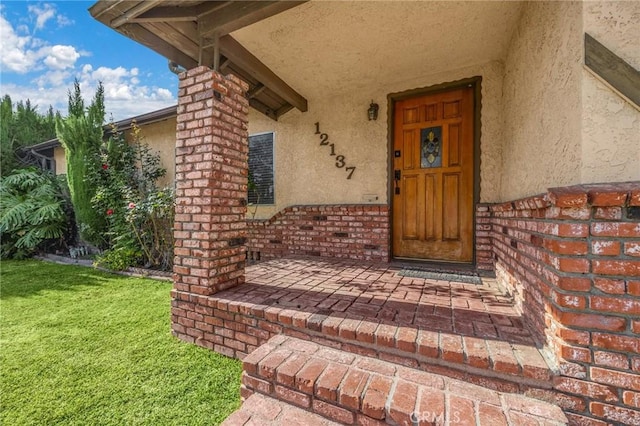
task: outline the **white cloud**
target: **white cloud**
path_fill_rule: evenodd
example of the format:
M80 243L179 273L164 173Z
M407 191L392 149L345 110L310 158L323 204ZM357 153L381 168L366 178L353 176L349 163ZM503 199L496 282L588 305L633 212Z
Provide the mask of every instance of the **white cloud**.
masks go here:
M56 13L55 7L53 5L45 3L41 7L37 5L29 5L28 10L31 14L35 15L36 21L35 30L43 29L47 22L51 19L55 17Z
M37 105L40 111L45 112L50 105L65 115L68 101L68 91L73 88L74 77L78 79L84 99L88 104L94 95L99 82L103 84L105 92L105 105L108 119L120 120L163 108L178 103L175 95L170 89L147 85L152 75L146 71L142 72L136 67L128 68L121 66L112 68L88 63L78 64L78 59L92 57L91 52L79 51L76 47L69 45L52 45L46 41L34 36L34 31L40 29L53 22L59 25L67 25L72 22L56 13L55 6L46 3L38 6L29 5L29 12L35 17L31 24L33 31L25 25L15 26L5 18L4 9L0 3L0 66L3 74L8 73L27 74L31 77L28 83L3 83L0 87L0 96L7 94L15 101L29 99L32 105Z
M80 55L73 46L55 45L50 48L48 54L44 60L44 64L53 69L60 70L73 67Z
M19 27L17 32L4 16L0 14L0 38L2 42L0 46L0 65L4 71L9 71L21 74L46 68L57 70L72 68L81 55L73 46L57 45L50 46L44 40L28 35L28 28ZM49 18L49 12L54 9L41 10L34 6L29 6L29 11L38 10L36 26L43 26ZM27 35L18 35L22 33Z

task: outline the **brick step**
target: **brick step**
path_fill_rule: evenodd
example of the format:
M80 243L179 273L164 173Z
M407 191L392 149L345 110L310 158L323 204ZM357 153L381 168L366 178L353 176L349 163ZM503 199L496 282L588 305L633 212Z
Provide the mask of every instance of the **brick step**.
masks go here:
M294 309L281 300L276 305L248 293L229 298L223 293L212 299L216 307L209 308L213 318L202 316L212 330L211 334L203 333L204 340L213 340L220 343L210 346L215 350L231 357L241 358L278 333L312 341L341 350L380 359L474 383L504 392L523 393L532 388L546 390L551 389L554 373L539 350L526 340L530 335L514 326L506 323L513 320L493 314L491 319L494 323L505 322L498 335L483 335L479 333L462 333L434 329L435 323L419 325L365 318L339 311L318 308ZM489 325L480 314L475 322L472 313L467 313L467 324L476 330L481 330L483 325Z
M454 379L381 360L339 350L309 341L278 334L243 359L242 393L246 405L256 393L264 394L323 416L341 424L407 424L473 424L499 426L520 424L549 425L567 424L566 417L558 406L522 395L500 392Z
M233 413L223 422L221 426L242 426L246 425L267 426L276 426L281 425L294 426L298 425L303 426L339 426L340 424L327 419L319 415L294 406L286 402L272 398L262 394L256 393L246 399L241 408Z

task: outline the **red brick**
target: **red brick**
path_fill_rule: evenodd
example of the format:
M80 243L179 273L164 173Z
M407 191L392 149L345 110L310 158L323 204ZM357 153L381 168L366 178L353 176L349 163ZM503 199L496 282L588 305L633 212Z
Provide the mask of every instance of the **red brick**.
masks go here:
M563 307L577 309L584 309L586 306L586 299L584 296L580 296L571 294L565 294L554 292L552 291L553 299L557 304L558 306Z
M343 319L338 317L328 317L322 324L322 334L329 336L338 336L339 332L339 326Z
M622 217L622 207L596 207L593 214L594 219L603 220L620 220Z
M553 205L563 208L572 208L586 206L588 201L587 193L583 190L573 187L564 187L562 188L555 188L549 189L548 195L549 199Z
M295 387L295 381L296 373L306 364L310 357L302 354L293 354L284 362L277 367L276 374L277 379L278 383L285 385L289 387Z
M439 333L437 332L426 330L420 330L418 336L417 342L419 354L431 358L438 358L439 354Z
M354 423L355 419L354 413L347 410L324 402L319 400L313 400L313 409L315 412L340 424L350 425Z
M602 190L590 190L588 194L590 204L594 206L624 206L628 197L629 193L628 191Z
M416 408L415 413L416 420L418 420L418 424L429 424L444 425L446 420L445 403L445 395L442 391L425 386L422 386L419 392L419 397Z
M591 235L595 236L610 237L635 237L640 236L640 224L631 222L597 222L591 224Z
M257 373L261 376L272 380L276 378L276 369L291 355L291 351L285 350L276 350L269 354L259 362L258 367Z
M602 315L598 315L582 313L562 312L559 316L559 321L566 326L572 326L589 329L591 328L599 330L620 331L624 330L626 327L626 320L622 318Z
M624 280L620 280L599 278L594 278L594 286L604 293L615 294L625 294L625 284Z
M628 277L640 277L640 260L593 260L593 273L605 275L616 275Z
M338 364L330 363L316 382L315 394L319 397L331 401L337 401L338 395L338 389L342 381L348 370L348 367Z
M587 331L579 331L571 329L561 328L559 331L559 335L565 342L575 344L581 345L585 346L589 344L590 340L590 333Z
M372 418L381 420L385 418L385 405L390 392L393 381L390 378L376 374L372 374L370 382L366 389L362 403L362 413Z
M338 327L339 335L344 339L356 340L356 331L360 325L360 321L353 319L347 318L342 321Z
M265 394L270 394L273 392L272 385L270 382L263 380L250 376L246 372L242 372L242 383L249 388Z
M590 307L594 310L616 313L624 313L634 315L640 315L640 299L622 298L598 296L590 296Z
M310 396L300 392L295 391L285 387L276 384L275 389L275 393L277 397L298 406L305 408L309 408L311 404L311 400Z
M387 417L387 422L389 422L389 418L399 424L412 424L411 418L414 413L418 394L418 386L409 382L399 381L396 386L390 403L388 408Z
M396 347L400 350L407 352L415 353L417 348L416 342L418 334L418 329L411 327L399 327L396 338Z
M442 333L440 337L441 355L443 360L462 364L464 361L464 353L462 345L462 337L457 335L453 335L445 333Z
M634 242L625 242L624 245L624 251L626 255L631 256L640 257L640 242L636 241L632 241Z
M301 391L312 395L314 391L314 386L317 379L322 373L327 366L327 360L317 359L312 359L301 369L300 369L296 375L296 387Z
M603 366L611 367L619 369L629 369L629 361L627 356L623 354L613 352L601 351L594 351L594 360L595 364Z
M588 246L587 242L583 241L560 240L550 239L545 239L543 245L546 248L552 252L557 254L568 255L586 255L588 252Z
M640 338L620 335L599 333L592 333L593 346L616 351L639 353L640 351Z
M628 281L627 284L627 293L634 296L640 296L640 281Z
M385 324L380 324L375 332L375 336L377 345L387 347L393 348L395 345L395 335L399 327Z
M538 421L535 417L530 416L520 413L515 412L511 412L509 415L512 423L511 424L519 426L539 426L540 423Z
M483 368L487 368L490 366L489 353L484 339L474 338L475 337L464 336L463 339L464 347L464 351L466 358L466 362L473 367Z
M640 408L640 393L636 392L628 391L624 391L623 394L623 400L624 404L637 408Z
M360 410L360 404L365 387L369 378L369 374L365 372L356 370L349 370L342 382L342 383L338 392L338 401L343 406L355 410Z
M356 331L356 340L363 342L370 343L374 343L375 339L375 332L378 326L378 323L367 321L362 321Z
M640 374L627 373L596 367L590 367L590 373L591 379L595 382L619 387L621 388L639 391L640 389Z
M587 363L591 362L591 351L587 348L583 348L566 345L561 345L561 356L566 360L577 362L582 362Z
M471 425L475 425L475 414L472 400L451 395L448 402L447 411L449 415L450 424Z
M597 420L593 418L573 413L566 412L566 416L570 425L589 426L611 426L611 424L607 422ZM520 426L521 426L521 423L515 423Z
M591 287L591 280L587 278L563 277L559 277L558 285L561 289L569 291L584 291L582 292L590 291Z
M519 364L514 354L510 344L506 342L488 340L487 343L491 359L493 370L500 372L511 374L518 374L520 370Z
M612 421L618 424L627 425L636 425L640 424L640 411L623 408L600 403L598 402L590 402L590 410L592 414L598 417L604 418L609 421Z
M591 251L594 255L609 256L619 256L621 248L620 242L616 241L602 240L596 240L591 242Z
M579 258L568 258L560 257L554 265L559 270L564 272L575 273L588 273L590 270L590 266L591 262L589 259Z
M590 398L608 402L618 402L618 397L617 392L613 387L582 380L566 377L556 377L554 380L554 389L565 392L581 396L585 396Z

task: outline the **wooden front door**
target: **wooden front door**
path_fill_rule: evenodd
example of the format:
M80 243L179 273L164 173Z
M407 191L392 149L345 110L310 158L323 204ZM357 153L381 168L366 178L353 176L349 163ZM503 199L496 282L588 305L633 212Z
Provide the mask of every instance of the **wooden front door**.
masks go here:
M464 262L471 262L473 253L474 159L474 93L472 88L462 88L455 90L417 97L396 102L394 115L393 180L393 253L395 257Z

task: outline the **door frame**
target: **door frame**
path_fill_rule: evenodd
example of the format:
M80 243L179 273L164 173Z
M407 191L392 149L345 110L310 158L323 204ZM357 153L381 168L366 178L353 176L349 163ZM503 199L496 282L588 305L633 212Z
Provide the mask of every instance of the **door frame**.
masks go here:
M473 201L473 254L471 262L452 262L452 264L469 265L476 266L476 207L480 200L480 178L481 152L480 148L481 132L481 90L482 76L474 76L474 77L443 83L421 88L411 89L400 92L387 94L388 112L387 122L388 134L388 181L387 196L389 212L389 259L394 261L393 250L393 243L394 239L393 228L394 213L393 208L394 186L394 158L393 153L395 128L394 123L396 102L416 97L450 91L465 87L473 87L473 96L474 114L473 123L474 128L473 143L474 150ZM435 259L415 259L414 262L429 262L440 263L443 262Z

